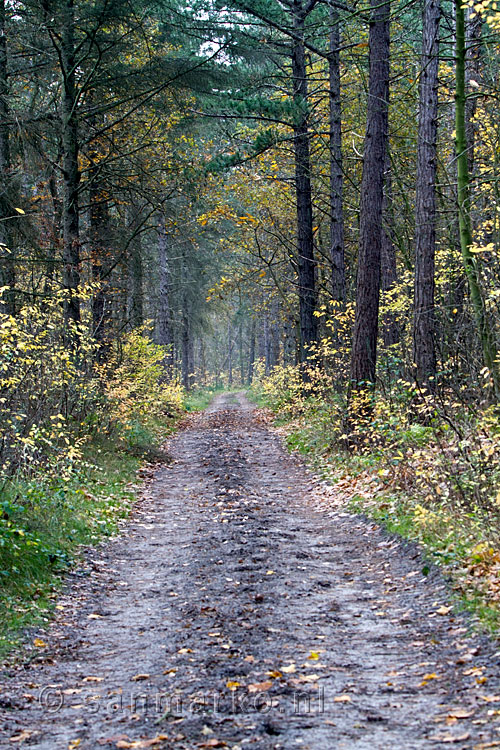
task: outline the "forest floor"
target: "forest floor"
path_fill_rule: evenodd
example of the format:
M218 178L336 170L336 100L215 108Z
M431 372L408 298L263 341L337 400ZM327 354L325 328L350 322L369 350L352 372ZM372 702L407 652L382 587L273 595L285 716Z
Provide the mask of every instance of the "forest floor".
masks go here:
M0 696L0 746L50 750L147 747L183 750L198 748L329 749L500 748L500 679L498 643L470 632L466 618L453 612L446 583L434 568L424 577L419 549L388 536L372 522L345 512L341 506L328 511L317 508L318 484L295 457L288 456L278 435L266 427L243 395L222 394L205 413L190 416L167 446L172 461L150 472L144 490L120 536L86 552L83 562L68 578L49 629L32 633L32 651L2 669Z

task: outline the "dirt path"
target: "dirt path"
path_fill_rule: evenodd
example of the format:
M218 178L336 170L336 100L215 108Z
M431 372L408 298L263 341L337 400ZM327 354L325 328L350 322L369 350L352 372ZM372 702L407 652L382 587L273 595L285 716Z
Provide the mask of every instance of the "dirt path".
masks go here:
M341 749L483 748L500 746L495 720L500 704L497 658L494 645L483 639L467 639L463 622L447 612L445 587L435 572L424 578L418 554L393 541L368 522L340 512L333 517L313 509L307 473L281 449L279 438L257 423L245 398L224 395L172 439L169 450L175 462L160 469L123 535L92 552L72 577L56 622L41 637L48 645L30 665L4 672L0 694L0 746L51 750L140 747L175 748Z

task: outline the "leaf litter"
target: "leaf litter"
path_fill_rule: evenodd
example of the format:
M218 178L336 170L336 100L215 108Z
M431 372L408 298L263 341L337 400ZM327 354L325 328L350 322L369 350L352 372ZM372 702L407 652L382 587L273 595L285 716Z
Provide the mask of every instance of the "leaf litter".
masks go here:
M499 746L500 691L495 644L482 637L468 638L468 623L451 609L445 582L435 570L424 576L418 549L388 537L375 524L344 512L346 487L326 488L282 449L280 438L242 396L221 395L205 414L191 416L168 446L172 464L142 469L144 483L131 520L119 537L85 553L80 568L69 575L52 626L33 641L29 660L6 665L0 694L1 730L12 747L28 743L33 750L109 747L185 750L208 747L250 747L260 750L288 750L297 746L328 750L333 747L386 749L456 747L480 750ZM55 712L39 704L44 686L52 686L64 704Z

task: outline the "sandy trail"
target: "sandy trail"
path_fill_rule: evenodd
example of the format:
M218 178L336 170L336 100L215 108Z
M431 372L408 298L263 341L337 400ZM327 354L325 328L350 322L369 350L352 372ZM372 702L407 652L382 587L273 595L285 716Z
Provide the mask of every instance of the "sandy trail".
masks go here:
M243 395L223 395L202 415L197 416L169 442L173 464L160 468L121 536L88 553L85 563L69 577L60 613L44 636L49 648L28 665L3 671L0 699L0 746L51 750L140 747L176 748L341 749L500 748L494 712L500 708L497 653L488 639L467 638L464 622L446 611L446 587L437 572L424 577L417 552L393 540L367 521L341 512L332 517L313 508L308 477L298 462L284 453L278 437L257 422Z

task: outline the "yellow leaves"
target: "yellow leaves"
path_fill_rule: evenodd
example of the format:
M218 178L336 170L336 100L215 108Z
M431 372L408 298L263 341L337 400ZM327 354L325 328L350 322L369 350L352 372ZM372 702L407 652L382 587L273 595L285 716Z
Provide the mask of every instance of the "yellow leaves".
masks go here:
M233 680L229 680L226 682L226 686L229 690L234 691L239 687L241 687L241 683L237 681Z
M41 639L37 637L37 638L34 639L33 643L35 647L40 648L47 648L47 644Z
M310 660L318 660L320 657L318 652L311 651L307 658Z
M17 213L21 215L25 215L25 211L22 209L18 207L15 207L14 209Z
M440 679L439 675L435 673L429 673L424 675L422 680L419 686L422 687L428 684L430 681Z

